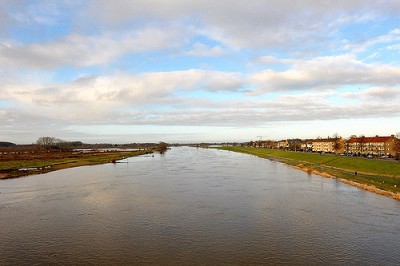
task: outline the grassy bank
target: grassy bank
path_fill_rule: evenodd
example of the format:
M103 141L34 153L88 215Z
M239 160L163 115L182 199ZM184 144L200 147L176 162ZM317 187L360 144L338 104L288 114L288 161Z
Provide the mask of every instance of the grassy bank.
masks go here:
M139 151L120 151L104 152L82 153L49 153L26 155L20 157L16 156L4 159L0 162L0 179L15 178L17 177L35 174L39 174L62 169L87 165L94 165L114 162L125 158L152 153L152 150L143 150Z
M299 169L312 173L340 178L347 183L360 187L364 189L395 198L400 200L400 162L395 161L375 160L360 158L342 156L328 155L322 155L310 153L293 152L277 150L271 150L258 148L236 147L222 147L218 149L251 154L263 158L278 160L291 165Z

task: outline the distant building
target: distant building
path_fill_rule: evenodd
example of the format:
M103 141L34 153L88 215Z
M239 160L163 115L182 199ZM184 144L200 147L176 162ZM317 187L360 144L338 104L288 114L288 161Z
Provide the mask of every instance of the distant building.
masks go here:
M282 141L278 141L277 144L277 148L280 149L288 149L289 147L289 142L286 140L280 140Z
M379 155L377 156L387 155L396 156L396 152L395 148L397 140L394 135L388 136L378 136L373 137L352 137L348 140L346 142L345 148L347 153L355 154L360 155Z
M341 138L328 138L324 139L316 139L312 141L312 151L315 152L335 153L339 153L344 152L344 140Z

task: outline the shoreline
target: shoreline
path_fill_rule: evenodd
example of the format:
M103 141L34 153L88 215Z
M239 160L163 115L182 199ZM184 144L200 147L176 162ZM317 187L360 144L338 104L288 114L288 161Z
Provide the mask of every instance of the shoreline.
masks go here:
M378 187L371 183L375 183L382 186L381 182L372 180L373 178L380 179L384 179L383 184L387 181L396 181L396 183L400 182L400 177L394 177L381 175L381 176L364 171L353 172L347 169L324 166L323 165L305 161L299 161L288 158L271 156L270 154L262 154L258 153L253 150L241 150L234 147L226 147L222 148L217 148L217 149L248 154L273 161L277 161L296 169L312 174L327 178L337 179L341 182L377 194L391 198L400 201L400 192L387 190ZM365 183L359 182L353 179L364 179ZM397 190L398 185L393 185Z
M28 161L28 162L21 160L16 160L4 161L5 165L7 163L13 165L10 168L0 169L0 180L11 179L29 176L32 175L37 175L60 170L82 166L99 165L109 163L118 163L119 160L143 155L153 153L153 150L143 150L139 151L117 151L86 154L80 154L80 156L56 159L52 158L36 158Z
M341 182L349 185L354 186L367 191L394 199L400 201L400 193L393 192L380 189L372 185L364 184L350 180L349 180L332 175L325 172L321 172L319 171L305 166L293 165L286 163L285 164L290 166L296 169L306 172L310 174L318 175L325 178L336 179L337 179Z

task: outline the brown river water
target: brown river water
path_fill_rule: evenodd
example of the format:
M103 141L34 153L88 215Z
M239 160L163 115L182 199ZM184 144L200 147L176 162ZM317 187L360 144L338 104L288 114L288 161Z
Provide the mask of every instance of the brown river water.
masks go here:
M9 180L0 180L0 265L26 265L39 264L86 265L90 264L115 265L121 264L190 265L325 264L400 265L400 202L343 184L336 180L308 174L280 163L248 155L210 149L174 148L163 155L159 154L130 158L121 163L73 168L45 174Z

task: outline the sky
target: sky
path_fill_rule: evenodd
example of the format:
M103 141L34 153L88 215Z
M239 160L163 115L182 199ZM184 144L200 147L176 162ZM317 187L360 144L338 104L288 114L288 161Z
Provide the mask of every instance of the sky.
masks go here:
M123 143L167 141L171 143L245 141L261 139L314 138L332 136L336 133L344 137L352 135L390 135L400 132L400 0L253 0L249 1L227 0L167 0L98 0L74 1L0 0L0 140L23 144L34 143L39 137L49 136L67 140L78 140L88 143Z

